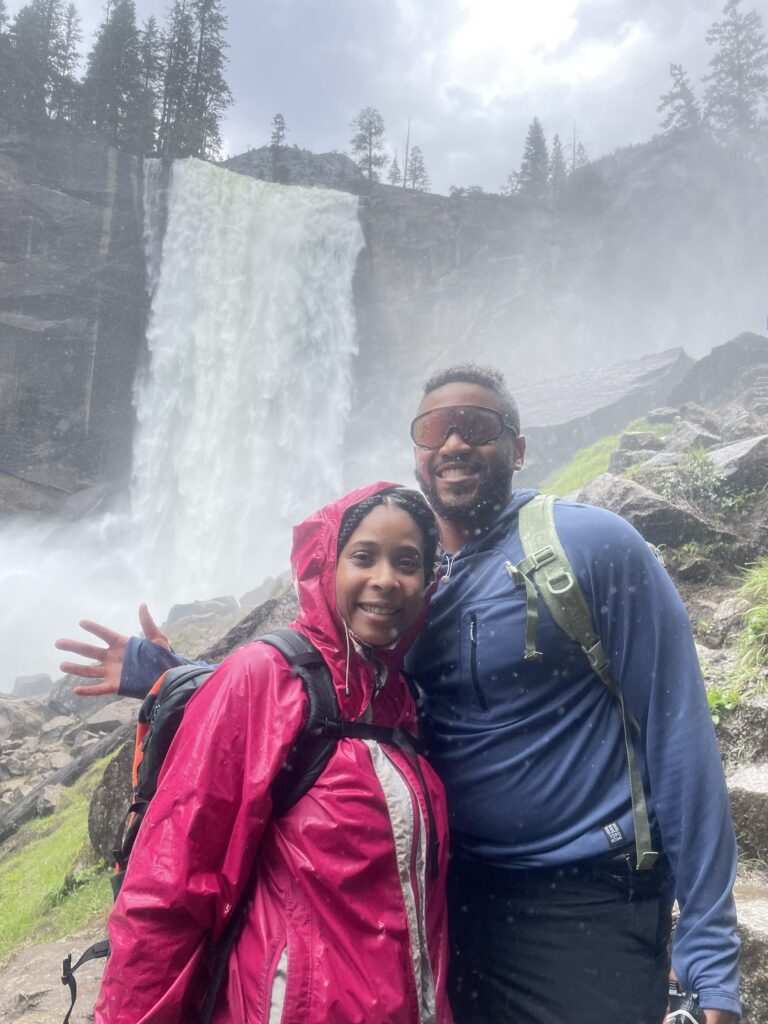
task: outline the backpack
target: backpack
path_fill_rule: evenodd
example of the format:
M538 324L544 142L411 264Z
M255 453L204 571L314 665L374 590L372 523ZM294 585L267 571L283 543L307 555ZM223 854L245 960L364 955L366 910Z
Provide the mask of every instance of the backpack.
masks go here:
M519 534L525 557L516 565L506 561L505 568L515 584L525 586L527 606L525 660L542 657L535 644L538 611L537 598L541 598L558 626L581 647L595 673L617 701L622 720L629 776L636 850L636 870L650 870L659 855L653 849L643 782L636 758L632 734L640 735L640 726L625 706L622 692L610 666L609 660L595 629L591 610L577 581L576 575L561 544L556 527L554 510L557 497L539 494L521 507L519 514ZM657 549L649 545L656 557L661 558Z
M321 655L305 636L292 628L282 628L258 638L257 642L266 643L278 650L304 684L309 704L307 720L286 762L272 784L273 817L281 817L307 792L320 776L341 738L371 739L392 744L411 754L416 755L416 739L400 729L342 719L330 673ZM169 670L161 676L143 702L139 712L133 770L133 800L119 829L114 852L116 867L111 882L115 899L120 890L132 850L147 808L156 791L161 768L191 697L215 670L213 666L185 665ZM244 890L238 910L232 915L216 951L205 1001L199 1015L200 1024L209 1024L226 967L228 957L242 924L242 914L255 873L255 866ZM102 940L87 948L73 967L71 953L63 962L62 983L70 988L71 1004L62 1024L68 1024L75 1003L77 991L74 972L86 962L109 955L109 940ZM436 869L437 851L433 844L432 855L433 873ZM434 821L430 819L430 836L436 837ZM421 777L421 770L417 759L414 766Z

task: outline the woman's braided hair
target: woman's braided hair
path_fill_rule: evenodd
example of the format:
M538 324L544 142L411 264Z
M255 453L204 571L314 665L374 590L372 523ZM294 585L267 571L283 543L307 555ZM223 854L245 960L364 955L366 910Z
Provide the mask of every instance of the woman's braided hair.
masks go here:
M340 555L353 533L372 510L378 506L397 507L408 513L420 529L423 539L423 560L426 582L430 583L436 566L439 535L436 517L423 497L417 490L396 486L374 493L346 510L341 521L337 545L337 557Z

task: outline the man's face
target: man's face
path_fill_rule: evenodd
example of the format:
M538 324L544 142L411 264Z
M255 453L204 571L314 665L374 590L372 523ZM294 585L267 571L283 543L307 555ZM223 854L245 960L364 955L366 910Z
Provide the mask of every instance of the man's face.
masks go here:
M438 449L432 450L414 447L416 477L424 493L437 515L444 519L465 526L488 524L509 499L513 472L522 468L526 441L505 428L499 437L487 443L470 444L456 431L451 432ZM419 407L417 415L437 409L459 406L475 406L501 412L500 400L493 391L476 384L458 382L444 385L425 396Z

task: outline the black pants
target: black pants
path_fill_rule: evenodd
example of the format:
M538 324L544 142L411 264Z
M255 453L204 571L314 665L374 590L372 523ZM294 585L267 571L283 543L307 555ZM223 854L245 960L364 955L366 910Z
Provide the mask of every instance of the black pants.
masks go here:
M670 904L665 863L648 872L632 872L623 860L609 860L554 870L515 872L475 865L454 856L449 875L449 915L451 934L450 992L456 1024L661 1024L666 1006L669 965Z

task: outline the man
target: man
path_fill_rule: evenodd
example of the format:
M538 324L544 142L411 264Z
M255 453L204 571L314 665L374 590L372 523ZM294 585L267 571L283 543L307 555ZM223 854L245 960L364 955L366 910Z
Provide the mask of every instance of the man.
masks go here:
M431 755L446 784L452 816L453 867L450 894L453 929L453 1002L457 1024L585 1024L604 1019L618 1024L659 1024L665 1011L671 900L675 894L682 908L671 961L683 988L698 991L707 1024L728 1024L738 1018L738 944L731 891L736 867L735 843L719 756L685 609L665 572L636 531L608 511L562 502L555 509L558 534L592 608L595 624L630 713L639 722L641 741L637 741L655 846L662 853L650 870L634 870L632 813L621 717L615 700L593 672L580 649L556 625L540 602L536 641L541 659L525 659L526 589L515 584L507 568L524 558L517 528L518 511L535 493L512 488L513 473L522 467L525 451L516 405L497 371L464 365L439 373L429 381L412 427L417 478L440 520L446 554L442 581L433 598L428 620L408 663L424 692ZM169 653L131 640L123 676L123 693L175 657ZM125 639L98 627L112 652L63 640L60 646L106 662L113 689ZM149 637L156 628L147 615L143 625ZM106 674L99 664L89 674Z

